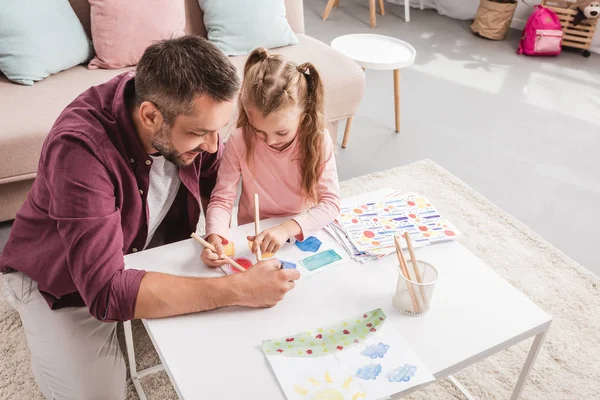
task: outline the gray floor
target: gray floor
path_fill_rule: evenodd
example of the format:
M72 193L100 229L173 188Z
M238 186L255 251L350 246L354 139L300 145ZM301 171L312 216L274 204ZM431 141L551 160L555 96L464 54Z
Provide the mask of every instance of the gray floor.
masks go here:
M415 65L402 72L402 133L394 134L392 72L367 71L366 93L354 122L348 148L338 152L340 180L405 164L428 157L459 177L499 206L525 223L578 262L600 276L600 260L593 255L599 241L600 169L598 161L600 142L600 54L586 59L577 54L566 53L557 58L540 59L514 55L520 32L512 31L508 41L494 42L475 37L469 31L468 23L443 17L432 11L411 10L411 23L403 22L403 8L386 3L386 16L378 16L377 30L369 29L368 2L361 0L342 0L340 8L333 10L328 21L321 21L320 16L325 6L325 0L305 0L305 16L307 33L327 43L337 36L348 33L371 32L398 37L412 44L418 52ZM9 224L0 224L0 252L8 234Z
M386 3L386 16L377 16L377 29L369 28L368 2L360 0L342 0L339 8L333 10L326 22L320 20L325 4L325 0L305 0L306 33L328 43L338 35L353 33L375 33L393 36L411 43L417 50L416 64L402 72L401 91L402 126L400 134L394 134L393 88L391 71L367 71L366 92L354 121L348 148L338 152L340 180L409 163L424 158L431 159L447 169L502 208L529 226L582 265L600 275L600 258L593 255L600 240L600 125L600 55L594 54L588 60L575 53L564 53L558 58L530 58L515 55L520 32L512 31L508 41L492 42L471 35L468 23L440 16L434 11L411 10L411 23L404 23L403 7Z

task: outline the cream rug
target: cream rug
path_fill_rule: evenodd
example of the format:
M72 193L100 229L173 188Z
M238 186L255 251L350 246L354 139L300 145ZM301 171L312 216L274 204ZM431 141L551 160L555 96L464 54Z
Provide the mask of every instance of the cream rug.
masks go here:
M594 276L533 232L432 161L425 160L405 166L348 180L341 184L342 196L349 196L386 187L396 187L425 194L463 233L461 243L555 318L523 393L523 399L563 400L568 399L600 399L600 313L599 278ZM4 302L0 303L0 399L41 399L30 370L28 352L19 318ZM530 345L530 341L497 354L455 375L476 397L483 399L509 398ZM144 378L143 385L149 399L177 399L167 375L160 373ZM139 369L155 365L158 359L141 323L134 323ZM411 399L452 399L463 398L461 394L445 380L410 396ZM138 399L131 383L127 399ZM248 398L263 400L260 394Z

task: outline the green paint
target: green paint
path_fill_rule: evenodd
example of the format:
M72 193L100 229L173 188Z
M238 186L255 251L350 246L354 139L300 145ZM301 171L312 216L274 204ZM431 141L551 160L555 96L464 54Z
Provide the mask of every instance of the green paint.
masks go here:
M271 340L267 340L263 341L263 351L271 356L308 357L318 357L330 353L329 349L333 349L333 352L337 351L337 345L343 343L345 349L354 345L354 340L362 342L376 332L370 332L371 327L379 327L387 319L385 314L382 309L377 309L340 321L335 324L310 331L305 331L292 336ZM286 344L285 349L280 348L282 343ZM322 334L326 331L332 333L327 335ZM288 340L294 338L293 342ZM304 340L309 338L312 340ZM284 350L279 352L276 350Z

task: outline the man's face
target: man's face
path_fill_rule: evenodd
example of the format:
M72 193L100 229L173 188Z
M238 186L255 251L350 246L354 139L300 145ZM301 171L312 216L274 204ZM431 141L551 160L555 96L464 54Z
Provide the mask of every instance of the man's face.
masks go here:
M209 96L204 95L195 97L193 111L190 115L177 115L169 126L164 120L157 131L150 136L150 144L157 150L169 161L180 167L191 164L199 153L203 151L215 153L218 149L219 130L228 124L232 112L233 102L216 102Z

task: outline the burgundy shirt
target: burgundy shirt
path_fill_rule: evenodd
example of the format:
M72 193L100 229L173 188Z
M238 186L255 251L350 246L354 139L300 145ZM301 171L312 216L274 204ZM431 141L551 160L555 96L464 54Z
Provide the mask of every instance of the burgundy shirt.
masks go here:
M24 204L17 214L9 239L0 257L0 272L21 271L37 282L40 291L52 309L70 306L86 306L95 318L105 321L120 321L133 319L137 293L145 270L124 270L124 255L143 249L148 232L147 196L152 159L145 151L132 123L127 106L134 96L134 72L119 75L105 84L90 88L74 100L59 116L43 145L36 178ZM178 169L182 183L172 206L159 228L167 243L187 238L195 230L200 214L200 197L209 198L214 186L223 148L221 142L216 154L200 153L191 165Z

